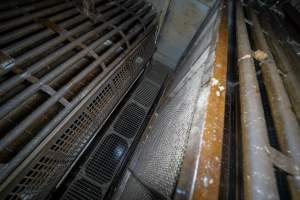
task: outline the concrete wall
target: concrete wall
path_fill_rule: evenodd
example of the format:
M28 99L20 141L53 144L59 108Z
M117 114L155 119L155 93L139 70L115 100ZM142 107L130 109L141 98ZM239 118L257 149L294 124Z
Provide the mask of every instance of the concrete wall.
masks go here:
M157 9L159 13L163 15L166 10L165 8L168 7L167 13L158 39L157 51L154 56L154 59L174 70L182 57L197 31L207 15L211 7L215 0L152 0L148 1L152 2Z

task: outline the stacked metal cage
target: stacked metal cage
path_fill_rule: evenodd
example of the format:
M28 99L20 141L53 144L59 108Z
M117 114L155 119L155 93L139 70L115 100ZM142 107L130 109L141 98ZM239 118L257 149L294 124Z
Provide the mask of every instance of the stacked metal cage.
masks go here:
M71 1L53 0L49 1L29 0L0 3L0 62L0 133L0 185L1 199L40 199L46 197L66 172L105 121L126 92L141 73L152 55L155 45L156 15L151 5L142 0L122 0L118 1L104 0L95 1L96 15L92 18L84 13Z

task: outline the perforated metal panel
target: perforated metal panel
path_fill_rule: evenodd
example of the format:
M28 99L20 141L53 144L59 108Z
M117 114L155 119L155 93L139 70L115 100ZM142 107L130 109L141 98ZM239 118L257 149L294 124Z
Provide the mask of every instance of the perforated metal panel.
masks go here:
M61 199L68 199L65 197L71 196L74 190L76 180L81 179L93 180L95 184L101 187L103 196L100 199L104 198L106 193L110 186L118 170L134 140L137 134L141 130L153 103L159 92L159 90L162 85L162 80L160 86L147 77L151 71L144 77L143 80L131 96L107 131L104 133L104 137L97 146L83 166L73 182L69 186L69 188Z

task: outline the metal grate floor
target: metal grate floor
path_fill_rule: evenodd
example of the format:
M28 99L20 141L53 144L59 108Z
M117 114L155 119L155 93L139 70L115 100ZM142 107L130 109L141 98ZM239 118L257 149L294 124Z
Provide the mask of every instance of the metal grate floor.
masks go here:
M77 181L82 179L91 181L96 185L101 188L102 196L97 199L102 199L104 198L121 166L127 156L128 152L134 141L138 139L137 137L143 128L147 118L147 116L157 96L166 76L166 72L159 80L160 84L155 82L148 75L153 71L149 70L139 85L134 91L130 98L122 108L120 112L116 118L105 133L103 137L92 152L91 155L83 165L75 178L69 186L62 198L67 200L70 196L74 196L74 199L80 199L81 197L77 195L74 191ZM144 87L146 83L148 87Z

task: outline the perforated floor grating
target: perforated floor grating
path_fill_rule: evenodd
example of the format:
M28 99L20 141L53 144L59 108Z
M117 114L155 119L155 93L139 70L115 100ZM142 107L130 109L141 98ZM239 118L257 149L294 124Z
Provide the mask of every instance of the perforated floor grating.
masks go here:
M100 187L95 185L88 181L84 179L79 179L75 181L73 185L74 185L72 189L71 187L71 192L68 193L65 197L66 200L97 200L102 197L102 192Z
M102 193L97 199L103 199L105 196L112 182L127 154L130 147L138 134L142 129L144 123L146 122L147 116L155 100L159 93L160 89L167 74L166 73L158 78L156 77L160 84L152 80L149 74L153 74L153 69L148 71L139 85L132 94L108 129L99 143L95 148L88 159L82 166L76 177L68 187L67 191L63 194L62 199L72 199L73 196L75 200L83 199L76 190L77 184L77 180L88 180L93 182L93 184L100 188ZM91 187L86 189L89 191L96 189Z
M109 134L103 141L96 150L89 161L88 162L85 168L85 174L90 178L98 182L99 183L105 183L111 180L112 176L124 154L127 150L127 144L126 140L123 139L118 136L113 134Z
M135 104L129 104L124 110L121 115L118 119L114 126L114 130L118 133L128 138L132 138L136 133L141 125L146 114L143 108Z
M144 81L139 88L136 93L134 97L134 101L135 100L143 105L147 107L150 106L153 102L155 98L156 97L150 94L156 94L158 89L157 87L153 87L153 83L152 83L148 81Z

